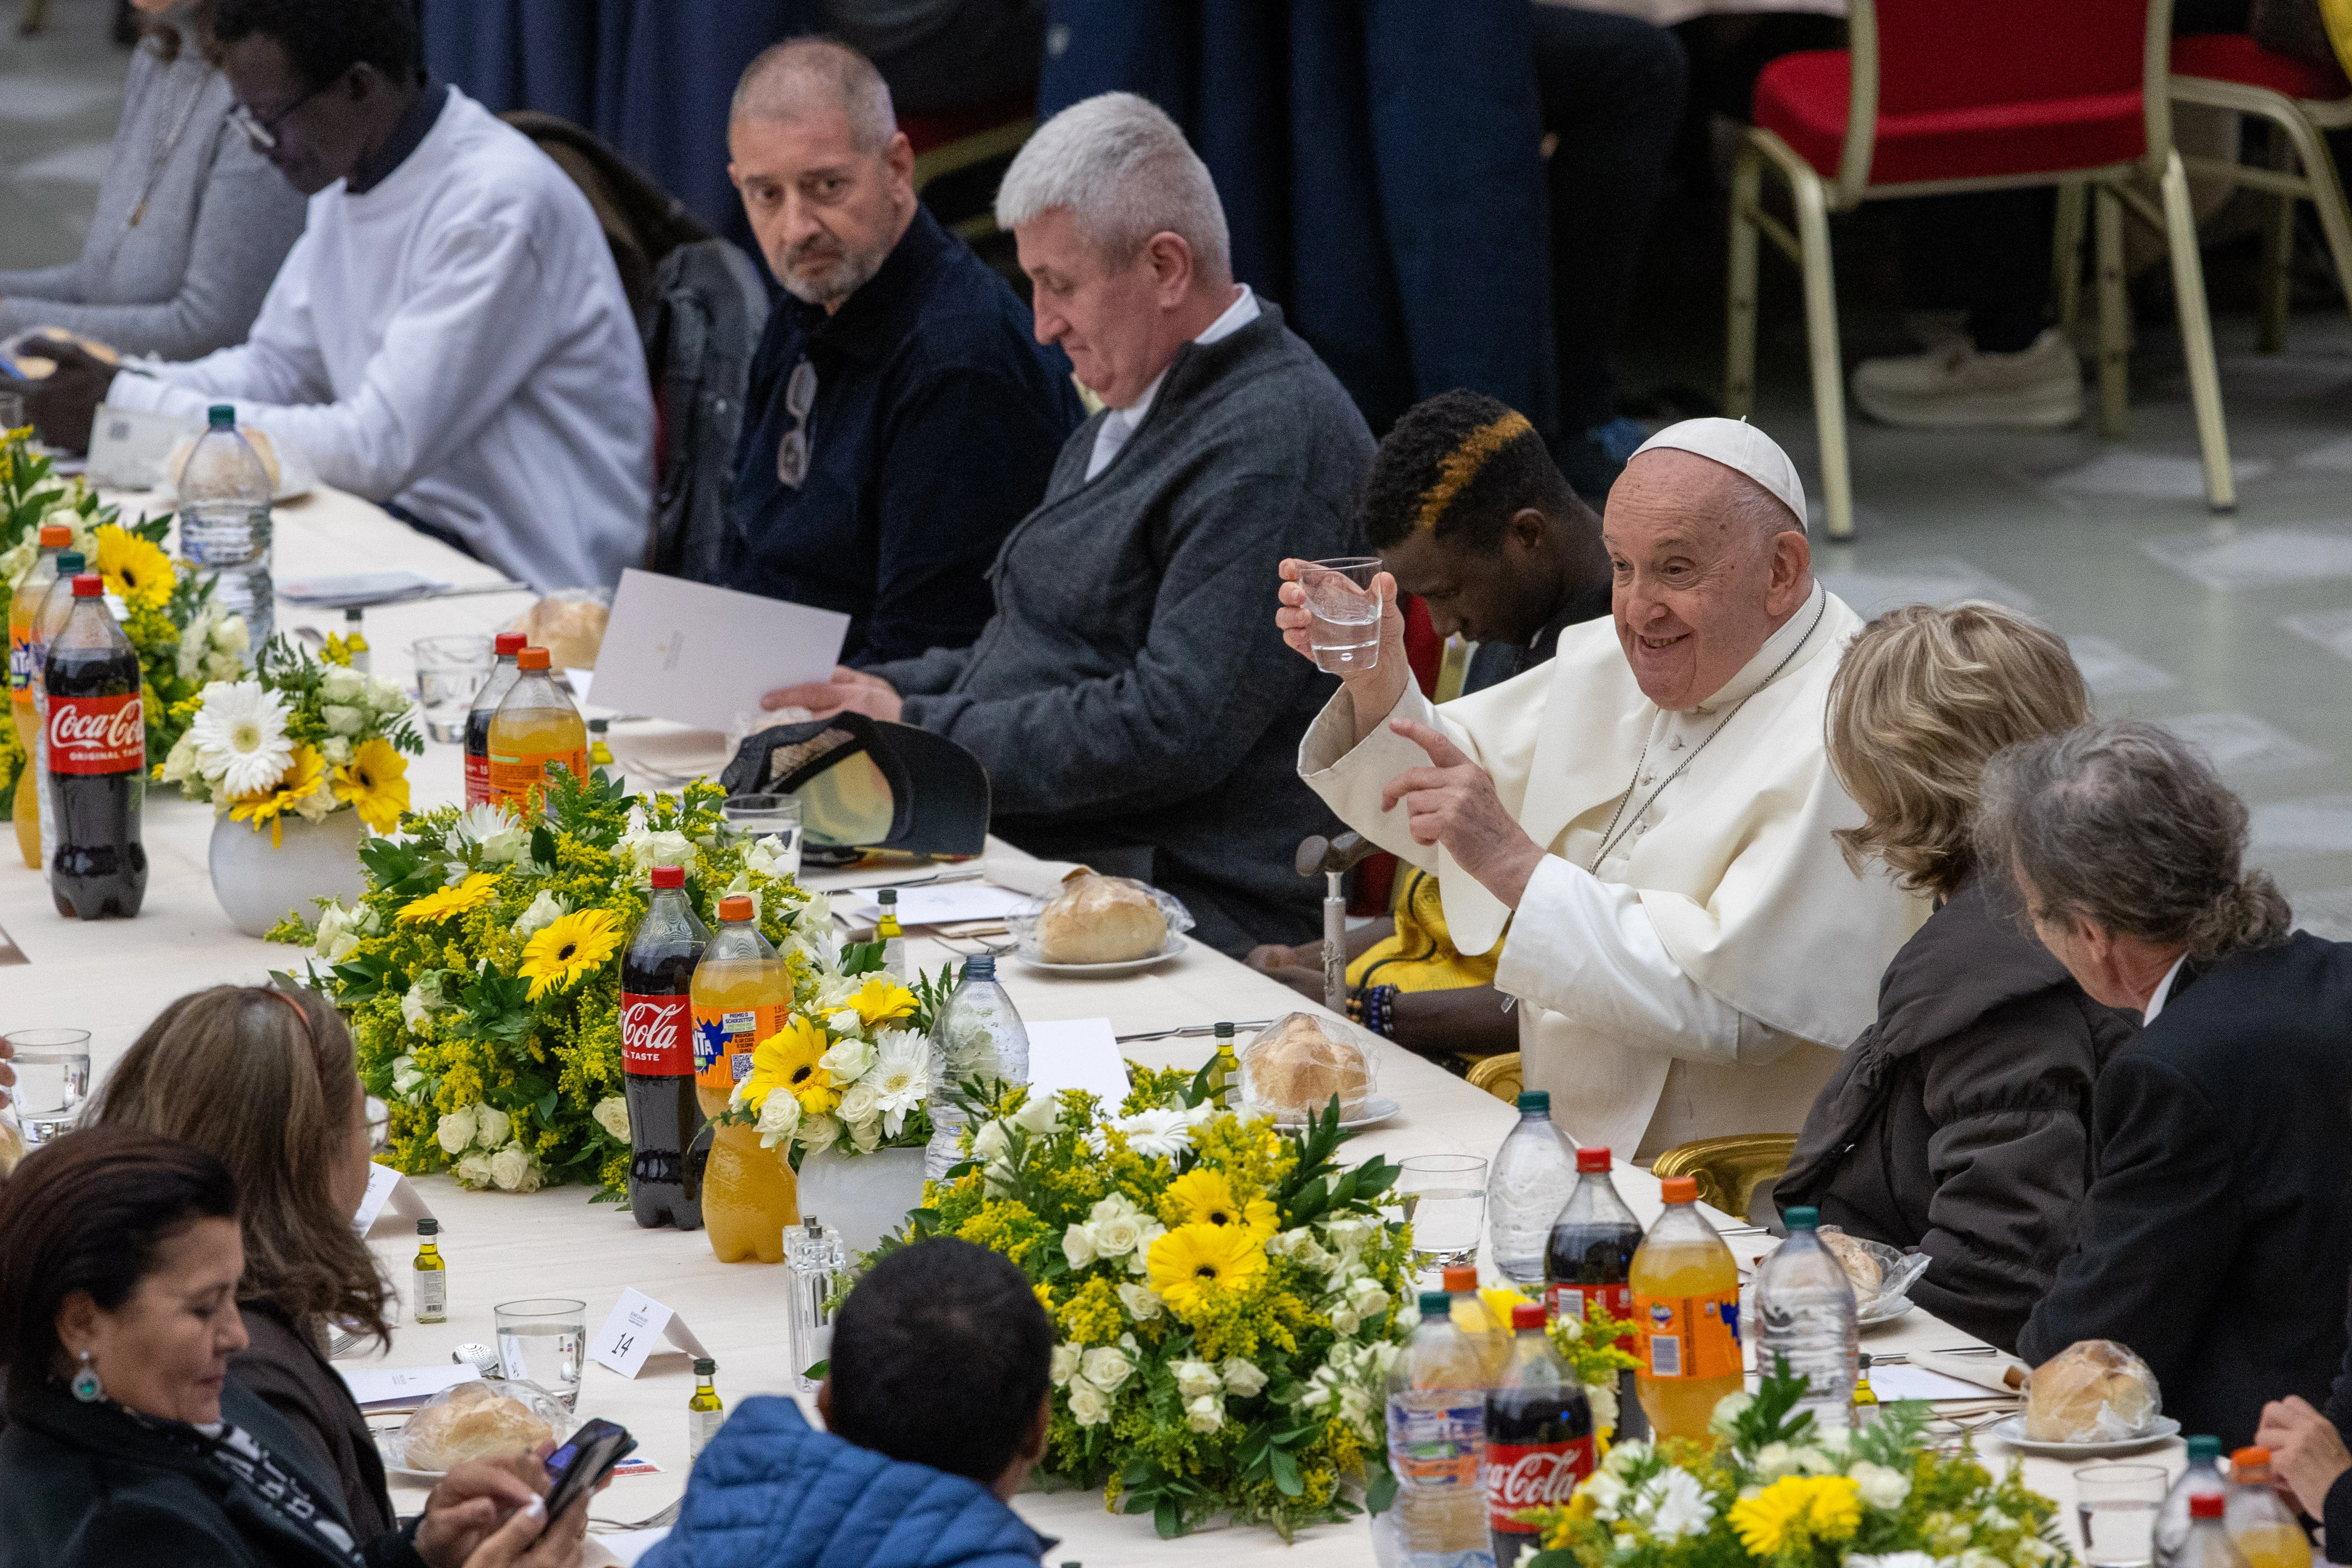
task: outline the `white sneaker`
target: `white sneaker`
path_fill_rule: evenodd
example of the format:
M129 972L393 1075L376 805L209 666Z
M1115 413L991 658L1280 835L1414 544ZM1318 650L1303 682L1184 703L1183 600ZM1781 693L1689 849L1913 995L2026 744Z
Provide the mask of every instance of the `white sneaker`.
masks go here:
M2075 424L2084 414L2083 371L2074 348L2060 331L2046 328L2028 348L2015 353L1980 353L1963 338L1921 354L1865 361L1853 372L1852 388L1856 405L1885 424L1911 428L1951 428L1986 426L2053 430Z

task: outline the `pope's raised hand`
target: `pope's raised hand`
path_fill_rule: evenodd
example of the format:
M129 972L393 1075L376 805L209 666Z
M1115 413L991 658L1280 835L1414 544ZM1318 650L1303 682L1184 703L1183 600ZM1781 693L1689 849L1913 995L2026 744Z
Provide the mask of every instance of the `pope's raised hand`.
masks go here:
M1425 751L1433 765L1411 769L1391 778L1382 790L1383 811L1403 805L1415 843L1443 846L1456 863L1508 907L1516 908L1543 853L1499 800L1490 775L1439 731L1410 721L1395 720L1390 728Z
M1359 742L1395 707L1411 678L1403 647L1403 624L1394 576L1385 572L1375 574L1372 588L1381 595L1382 608L1379 653L1373 668L1340 676L1357 710ZM1300 579L1301 568L1313 563L1292 558L1280 563L1276 623L1287 646L1311 662L1314 657L1309 630L1313 619Z
M801 684L768 692L761 700L762 708L770 711L786 708L809 709L816 719L829 718L844 710L856 711L885 721L899 721L903 705L898 690L881 678L845 667L837 667L830 680Z

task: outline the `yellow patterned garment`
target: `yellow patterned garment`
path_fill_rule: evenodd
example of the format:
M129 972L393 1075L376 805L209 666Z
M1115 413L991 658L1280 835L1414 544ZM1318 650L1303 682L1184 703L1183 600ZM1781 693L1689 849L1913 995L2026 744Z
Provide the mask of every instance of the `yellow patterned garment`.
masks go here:
M1448 940L1437 878L1415 867L1399 866L1405 881L1394 905L1395 932L1351 961L1347 976L1350 988L1369 984L1392 984L1406 993L1492 985L1501 950L1499 943L1483 956L1462 955Z

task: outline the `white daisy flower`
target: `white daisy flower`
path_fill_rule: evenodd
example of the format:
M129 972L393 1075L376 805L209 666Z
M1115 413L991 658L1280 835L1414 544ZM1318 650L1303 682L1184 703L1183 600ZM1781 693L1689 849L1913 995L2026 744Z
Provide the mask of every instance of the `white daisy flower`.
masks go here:
M204 776L231 796L257 795L275 785L292 760L293 743L287 732L288 710L282 695L265 689L258 681L213 682L205 690L201 707L188 731L197 749L197 766Z

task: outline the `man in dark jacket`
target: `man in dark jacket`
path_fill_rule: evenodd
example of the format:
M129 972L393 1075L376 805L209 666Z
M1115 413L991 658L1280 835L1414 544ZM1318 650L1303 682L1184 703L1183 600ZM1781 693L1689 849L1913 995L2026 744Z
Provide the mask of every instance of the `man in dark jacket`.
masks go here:
M844 657L858 666L971 643L991 613L985 571L1010 528L1038 501L1063 441L1083 415L1058 354L1030 341L1030 315L1006 283L923 209L913 193L910 144L896 129L888 89L867 60L835 42L800 40L773 47L747 68L732 111L730 171L771 268L785 291L753 358L719 584L851 615Z
M1300 942L1318 926L1320 889L1292 869L1298 840L1335 826L1294 771L1297 744L1334 683L1286 651L1266 616L1283 561L1360 554L1352 505L1374 447L1368 427L1336 380L1269 304L1232 280L1223 214L1205 169L1164 113L1133 95L1111 94L1067 109L1032 138L1005 175L996 206L1034 284L1038 335L1067 352L1081 380L1108 405L1065 445L1042 504L1008 538L992 574L997 610L978 642L770 694L769 707L804 706L822 717L846 708L943 733L977 755L990 774L997 833L1025 850L1156 883L1186 903L1201 940L1238 957L1261 942Z
M1007 1506L1044 1452L1051 1410L1052 1325L1020 1270L1000 1255L953 1238L932 1238L892 1254L870 1270L849 1295L835 1323L829 1374L816 1397L830 1433L813 1431L790 1398L747 1399L694 1466L676 1530L640 1561L649 1568L1034 1568L1049 1544Z
M2290 931L2288 905L2265 873L2241 871L2248 814L2195 749L2158 725L2115 721L2010 748L1987 768L1982 823L1987 862L2012 867L2038 935L2095 1001L2144 1013L2145 1028L2104 1068L2094 1092L2094 1180L2081 1210L2073 1248L2018 1339L2019 1355L2036 1365L2082 1339L2113 1339L2137 1351L2157 1375L2166 1414L2231 1447L2252 1440L2264 1401L2291 1394L2320 1402L2346 1353L2347 1268L2352 1268L2345 1149L2352 1146L2352 947Z

